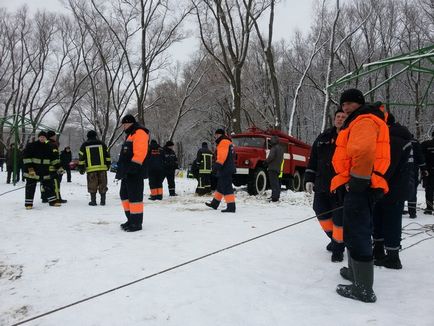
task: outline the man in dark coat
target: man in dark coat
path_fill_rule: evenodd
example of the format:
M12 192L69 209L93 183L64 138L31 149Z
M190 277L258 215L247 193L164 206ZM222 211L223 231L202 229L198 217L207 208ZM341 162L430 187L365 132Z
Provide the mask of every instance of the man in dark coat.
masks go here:
M412 149L411 139L413 137L407 128L395 122L394 116L388 113L387 123L389 127L391 163L385 175L385 177L389 185L389 192L382 199L375 203L373 214L373 220L374 224L373 235L374 245L373 252L375 265L395 269L401 269L402 267L399 255L399 250L401 246L402 213L404 205L404 201L408 199L410 190L409 184L413 166L409 160ZM388 252L385 256L384 248Z
M433 212L434 190L434 130L431 135L433 139L425 141L421 145L422 149L426 162L427 171L427 175L423 179L423 185L425 189L426 207L424 214L431 215Z
M211 176L213 160L213 155L212 151L208 148L208 144L205 142L203 142L201 147L198 151L194 163L197 171L197 175L198 185L196 189L196 193L200 196L206 195L211 193Z
M168 140L163 148L164 158L164 166L165 178L167 178L168 187L170 196L177 196L176 192L175 191L175 170L178 169L178 160L176 154L173 149L174 149L174 144L170 139L169 142Z
M268 175L272 192L270 202L278 202L280 198L281 187L279 179L279 174L280 176L282 166L283 158L284 153L282 148L279 143L279 138L276 136L272 136L269 143L271 147L268 156L266 160Z
M62 179L61 176L64 172L60 162L59 143L57 139L56 131L50 130L47 133L47 138L48 142L51 146L53 153L56 157L51 166L50 165L50 170L54 184L54 189L57 199L61 203L67 203L67 199L62 199L61 192L61 183ZM47 200L46 199L45 193L42 197L43 201Z
M417 189L420 182L419 179L419 174L421 174L422 178L426 177L428 174L426 167L425 159L423 155L421 146L419 142L413 137L411 141L412 146L412 150L410 156L409 161L412 166L410 173L410 177L409 182L410 189L408 201L408 210L403 210L403 214L409 214L409 218L417 218L416 206L417 208Z
M338 109L335 113L334 122L334 127L327 129L317 137L313 144L308 166L305 173L306 191L310 193L314 192L313 208L318 217L318 220L322 228L331 241L327 246L327 250L332 252L331 262L339 262L343 260L343 253L345 248L343 237L343 217L342 210L332 211L343 204L344 189L339 189L334 193L330 193L330 182L335 173L332 164L332 158L336 147L335 143L339 132L347 116L342 109Z
M157 142L156 140L152 139L149 146L150 147L148 163L147 162L148 172L149 185L151 193L149 200L163 200L163 181L165 176L164 161L164 151Z
M64 149L60 154L60 159L62 168L63 168L67 175L67 182L71 182L71 172L70 163L72 160L72 154L71 150L69 146L68 146L64 148ZM62 176L59 178L62 179Z

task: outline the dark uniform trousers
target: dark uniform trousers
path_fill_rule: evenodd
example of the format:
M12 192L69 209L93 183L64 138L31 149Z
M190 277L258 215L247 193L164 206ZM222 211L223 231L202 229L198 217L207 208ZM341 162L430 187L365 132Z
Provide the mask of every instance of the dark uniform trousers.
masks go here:
M322 192L315 192L314 195L313 208L317 216L317 218L322 228L332 242L332 252L343 252L345 248L343 237L343 210L337 208L343 205L345 188L338 188L335 194L333 194Z
M38 181L38 180L27 178L25 190L25 205L29 205L33 206L34 197L36 188ZM54 184L52 179L44 179L40 181L41 187L41 192L43 188L45 198L46 198L48 202L52 202L56 201L56 197L54 191Z
M157 196L161 199L163 195L163 189L164 173L161 171L150 171L148 176L149 180L149 185L151 193L151 196Z
M402 219L402 213L404 205L404 201L398 201L389 203L381 201L375 204L373 212L374 230L373 235L374 241L384 241L384 245L385 249L390 250L399 250L401 241Z
M120 195L125 214L129 222L134 225L142 225L143 221L143 199L144 183L142 175L132 174L127 174L127 176L121 180Z
M281 188L279 177L280 172L279 172L272 170L268 170L268 174L271 188L272 192L271 198L276 201L279 200L280 196Z
M95 171L93 172L88 172L87 174L87 178L88 192L91 193L96 193L97 191L101 194L105 194L106 193L108 189L107 184L107 172L105 171Z
M196 189L196 193L199 195L204 195L210 193L211 193L211 173L200 173L198 177L198 185Z
M428 211L433 212L434 191L434 180L433 169L430 170L430 175L424 178L423 182L424 182L425 189L426 209Z
M235 197L233 188L232 183L232 175L230 174L228 175L220 175L218 178L216 191L214 193L214 199L218 201L219 204L222 200L223 199L225 199L226 203L229 204L234 205L235 201Z
M344 196L343 221L344 231L343 236L345 245L348 249L352 258L357 261L372 261L373 257L372 241L373 223L373 211L374 201L370 188L362 192L349 192Z
M175 170L166 170L166 173L165 178L167 178L168 187L170 195L174 195L175 193Z

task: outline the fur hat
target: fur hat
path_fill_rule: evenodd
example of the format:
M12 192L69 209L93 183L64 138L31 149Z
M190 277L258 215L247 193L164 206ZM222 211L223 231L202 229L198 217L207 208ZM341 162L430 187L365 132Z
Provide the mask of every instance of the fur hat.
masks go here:
M165 146L167 147L174 146L174 143L170 140L166 142Z
M121 121L122 124L127 123L135 123L136 121L135 117L133 115L129 114L128 114L124 116Z
M55 131L51 130L50 130L46 133L46 137L49 138L50 138L56 135Z
M360 90L356 89L346 89L342 94L340 98L340 104L342 107L343 103L348 102L358 103L362 105L366 104L365 103L365 99L363 94Z

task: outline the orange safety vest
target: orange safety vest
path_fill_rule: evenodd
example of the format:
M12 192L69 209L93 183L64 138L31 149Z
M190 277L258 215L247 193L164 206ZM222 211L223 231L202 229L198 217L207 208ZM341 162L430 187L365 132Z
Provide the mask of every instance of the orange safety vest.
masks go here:
M389 189L387 182L383 176L386 172L390 164L390 153L389 130L385 122L374 114L369 113L367 114L362 114L354 119L347 128L340 131L336 142L336 149L332 160L333 166L337 175L332 179L330 188L332 192L339 187L349 182L351 175L363 178L370 178L371 182L371 188L382 188L385 194ZM373 134L360 132L360 128L358 134L351 134L353 127L365 119L370 119L375 123L376 129L376 144L370 143ZM356 153L352 153L352 148Z

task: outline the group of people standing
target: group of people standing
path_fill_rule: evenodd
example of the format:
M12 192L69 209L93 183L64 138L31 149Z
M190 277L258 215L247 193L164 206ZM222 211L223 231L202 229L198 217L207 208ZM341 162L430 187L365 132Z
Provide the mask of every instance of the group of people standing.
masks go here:
M334 126L320 134L313 144L311 156L305 177L307 192L315 192L313 206L321 226L331 240L326 249L332 252L331 261L336 262L343 261L344 247L348 252L348 267L341 268L340 275L345 279L351 281L350 285L339 284L336 290L339 295L365 302L376 302L376 297L373 289L374 273L374 265L395 269L403 268L399 257L404 202L408 199L411 217L415 217L415 191L417 191L418 173L420 168L427 195L426 214L432 214L432 194L434 167L434 140L422 143L422 156L418 151L417 142L405 126L400 125L392 114L385 111L381 103L367 104L361 90L350 89L343 92L340 99L340 109L335 112ZM415 164L415 154L419 158ZM422 161L425 155L426 164Z

